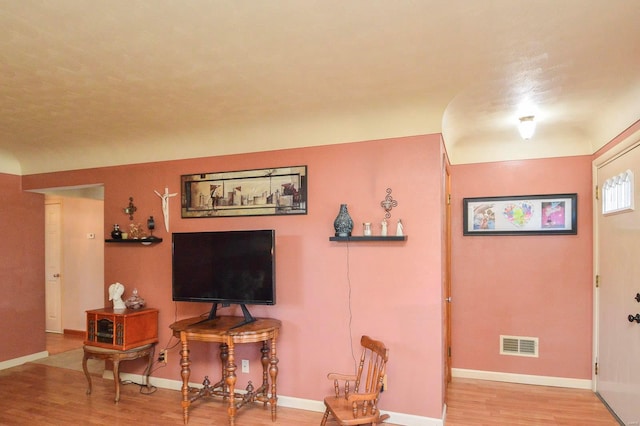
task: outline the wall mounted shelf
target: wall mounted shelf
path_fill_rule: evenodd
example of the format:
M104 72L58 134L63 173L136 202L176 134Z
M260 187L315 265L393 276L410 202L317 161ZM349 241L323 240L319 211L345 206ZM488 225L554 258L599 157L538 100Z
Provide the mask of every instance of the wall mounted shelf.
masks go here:
M408 236L404 236L362 236L340 237L329 237L329 241L344 242L351 242L374 241L406 241Z
M105 243L128 244L136 244L149 245L159 243L163 241L162 238L153 237L155 238L132 239L105 239Z

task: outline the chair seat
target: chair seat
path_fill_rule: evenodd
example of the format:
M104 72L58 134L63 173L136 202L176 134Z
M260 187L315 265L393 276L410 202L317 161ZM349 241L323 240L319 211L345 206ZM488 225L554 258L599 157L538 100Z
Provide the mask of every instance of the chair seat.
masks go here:
M338 422L341 425L360 425L370 423L375 424L380 423L389 417L388 415L382 415L378 409L374 414L368 415L361 415L362 412L361 403L358 407L358 416L354 418L353 415L353 406L343 397L328 396L323 400L328 411L332 414L334 418L339 419Z

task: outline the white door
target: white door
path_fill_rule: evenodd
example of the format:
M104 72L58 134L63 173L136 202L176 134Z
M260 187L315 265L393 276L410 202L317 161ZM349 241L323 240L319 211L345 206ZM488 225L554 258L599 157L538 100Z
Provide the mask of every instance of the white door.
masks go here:
M61 313L62 309L61 302L62 298L61 268L61 203L53 203L51 204L45 204L45 292L46 332L63 333Z
M600 280L596 295L596 352L598 371L596 378L596 390L624 423L626 425L638 425L640 421L640 379L640 323L628 321L628 316L640 313L640 304L635 298L640 290L640 147L636 147L597 168L597 183L600 190L599 200L594 203L597 221L596 243L597 247L596 270ZM634 192L636 210L629 210L607 215L602 214L603 185L606 180L626 172L629 169L635 177L635 187Z

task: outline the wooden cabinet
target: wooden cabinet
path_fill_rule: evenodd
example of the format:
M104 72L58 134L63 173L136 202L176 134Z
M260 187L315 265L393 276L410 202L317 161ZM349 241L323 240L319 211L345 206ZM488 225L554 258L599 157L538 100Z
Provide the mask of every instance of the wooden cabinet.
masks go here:
M126 350L158 341L158 310L151 308L115 310L112 307L87 311L87 323L85 341L85 345L101 347L109 349Z

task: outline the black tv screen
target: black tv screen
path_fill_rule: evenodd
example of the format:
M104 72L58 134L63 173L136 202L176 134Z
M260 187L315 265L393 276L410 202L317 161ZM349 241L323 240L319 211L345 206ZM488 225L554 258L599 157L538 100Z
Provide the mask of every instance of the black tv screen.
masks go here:
M206 302L219 303L224 306L228 304L274 305L276 301L275 280L275 230L247 230L241 231L201 232L187 233L174 233L172 237L172 264L173 268L172 295L174 301Z

